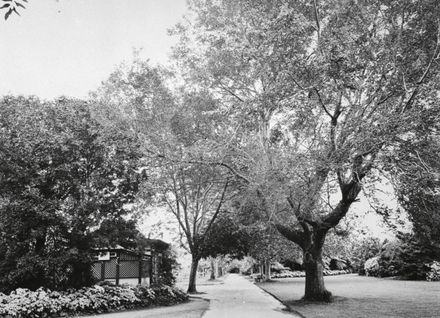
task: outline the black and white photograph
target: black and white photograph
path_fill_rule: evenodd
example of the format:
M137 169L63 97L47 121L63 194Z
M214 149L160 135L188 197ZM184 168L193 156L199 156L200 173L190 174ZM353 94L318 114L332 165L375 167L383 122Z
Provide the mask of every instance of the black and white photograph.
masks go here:
M440 0L0 0L0 318L436 318L440 317Z

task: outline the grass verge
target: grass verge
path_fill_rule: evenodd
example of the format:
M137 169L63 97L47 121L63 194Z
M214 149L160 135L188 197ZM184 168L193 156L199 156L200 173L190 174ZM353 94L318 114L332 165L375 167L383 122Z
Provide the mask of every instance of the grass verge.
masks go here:
M408 281L363 277L353 274L325 277L326 288L332 292L335 297L334 303L316 303L304 302L300 300L304 293L304 278L297 278L277 279L270 282L258 284L261 288L281 301L292 310L308 318L322 317L331 318L372 318L393 317L397 318L408 317L418 317L422 318L440 317L440 282Z

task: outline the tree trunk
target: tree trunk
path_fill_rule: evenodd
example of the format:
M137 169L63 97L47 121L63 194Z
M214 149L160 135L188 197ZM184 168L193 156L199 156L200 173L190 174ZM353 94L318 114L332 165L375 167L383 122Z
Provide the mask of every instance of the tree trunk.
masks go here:
M304 264L306 276L305 281L305 294L302 300L311 301L322 301L329 302L332 300L332 296L331 292L327 291L324 284L323 272L322 253L322 249L321 248L317 249L313 249L308 251L304 251Z
M188 289L187 290L188 293L197 293L196 286L196 281L199 259L194 257L192 259L190 272Z
M215 280L216 278L216 274L215 261L213 257L211 257L210 260L211 272L210 276L210 280Z
M269 260L265 260L265 265L264 267L265 271L264 276L265 274L265 281L267 281L271 279L270 262Z

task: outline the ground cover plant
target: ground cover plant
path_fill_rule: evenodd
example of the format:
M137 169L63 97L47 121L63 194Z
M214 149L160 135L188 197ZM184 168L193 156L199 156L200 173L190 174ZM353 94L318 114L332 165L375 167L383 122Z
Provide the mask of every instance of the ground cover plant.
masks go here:
M42 288L35 291L21 288L15 290L8 295L0 293L0 317L15 317L19 318L30 317L34 318L43 317L56 317L83 314L95 314L122 310L143 308L158 305L171 305L185 301L189 298L185 293L176 288L164 285L150 288L143 286L130 287L128 286L95 286L91 287L87 287L60 292Z
M349 318L410 317L437 317L440 310L439 296L440 292L440 283L436 282L396 280L383 278L363 277L353 274L345 275L326 277L326 285L331 288L335 296L335 301L331 303L315 303L299 301L304 293L304 278L290 278L259 284L261 288L273 295L293 310L308 318L327 317Z

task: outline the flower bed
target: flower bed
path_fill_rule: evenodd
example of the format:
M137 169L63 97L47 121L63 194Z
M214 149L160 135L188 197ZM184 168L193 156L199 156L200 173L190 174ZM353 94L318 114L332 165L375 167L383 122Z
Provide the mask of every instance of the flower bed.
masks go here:
M305 277L305 272L303 271L293 271L283 270L285 271L281 271L278 273L273 273L271 274L271 278L290 278L301 277ZM349 270L324 270L323 272L324 276L330 276L348 274L352 272ZM261 274L255 274L251 275L251 277L258 281L261 281L263 277L262 276Z
M28 318L55 317L83 314L92 314L139 308L144 308L153 305L170 305L185 301L189 298L185 293L176 288L167 286L162 286L150 288L142 286L133 287L123 286L95 286L62 292L53 291L41 288L35 291L31 291L27 289L18 289L10 293L10 295L0 294L0 317Z
M305 272L301 271L283 271L279 273L275 273L270 276L273 278L288 278L301 277L305 277ZM324 270L323 272L324 276L330 276L348 274L352 272L349 270Z

